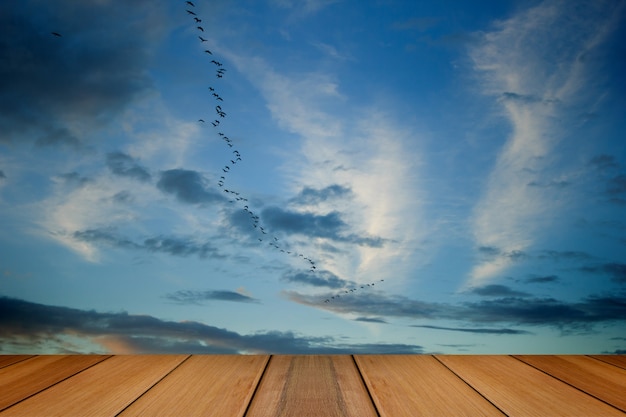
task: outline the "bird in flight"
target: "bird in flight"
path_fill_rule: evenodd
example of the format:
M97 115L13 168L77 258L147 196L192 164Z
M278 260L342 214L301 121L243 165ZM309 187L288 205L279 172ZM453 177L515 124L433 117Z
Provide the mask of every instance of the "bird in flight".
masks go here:
M188 14L195 16L197 16L193 11L187 10L186 10Z
M198 29L203 32L204 32L204 30L201 26L197 26L197 30Z
M200 35L199 37L200 41L202 42L206 42L209 40L202 38Z
M57 37L62 37L62 35L57 32L51 32L51 34Z
M206 49L205 52L206 53L211 54L212 56L212 52L210 50Z
M202 22L202 20L196 17L194 17L195 22L198 23Z
M189 6L195 7L195 4L190 1L186 1L186 4L191 5Z

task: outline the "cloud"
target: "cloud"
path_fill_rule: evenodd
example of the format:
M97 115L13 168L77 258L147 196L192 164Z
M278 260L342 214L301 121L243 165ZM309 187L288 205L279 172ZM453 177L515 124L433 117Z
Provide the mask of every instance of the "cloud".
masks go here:
M3 170L0 170L0 181L6 180L7 177L6 176Z
M147 238L140 243L134 241L116 233L111 229L87 229L89 230L76 231L72 233L71 237L80 242L101 244L105 244L116 248L123 249L143 250L154 253L163 253L171 255L184 257L186 256L195 255L202 259L207 258L224 258L225 256L220 254L219 250L209 242L199 242L195 239L188 237L164 236L158 236Z
M341 314L387 318L398 318L440 320L451 320L464 323L478 323L482 325L493 325L497 323L524 326L549 326L565 330L591 329L596 324L608 325L618 323L626 319L626 294L616 294L611 296L593 295L574 302L565 302L553 298L521 297L508 296L477 302L467 302L456 304L421 301L398 295L386 296L379 293L363 293L341 297L340 301L333 303L324 303L325 295L307 295L292 291L285 291L286 296L292 301Z
M524 292L512 290L510 287L504 285L494 284L490 284L485 286L471 289L471 293L482 296L497 297L525 297L531 295Z
M173 169L160 172L160 177L157 183L157 188L165 193L174 195L179 201L190 204L197 204L223 202L226 200L219 191L208 188L208 184L205 178L197 171L181 169Z
M412 325L409 327L425 328L429 329L442 330L463 332L483 334L510 335L529 334L530 332L522 330L518 330L505 328L494 329L488 328L467 328L447 327L427 325Z
M259 300L244 294L238 292L223 290L208 290L204 291L184 290L180 290L173 293L167 294L164 298L179 304L199 304L203 301L215 300L222 301L227 301L247 303L259 303Z
M151 91L151 80L145 67L159 38L164 34L167 20L163 7L141 0L122 6L113 2L77 2L70 0L60 0L53 4L42 0L28 0L20 2L3 3L0 7L0 24L4 35L0 41L0 71L3 75L0 84L0 143L27 142L45 146L63 146L76 149L81 148L92 139L90 133L120 114L126 107ZM52 31L62 32L62 37L51 36Z
M372 323L377 323L386 324L388 323L384 320L380 318L370 317L358 317L353 320L355 321L365 322Z
M302 272L292 271L285 273L281 279L284 281L303 284L318 287L325 287L334 289L343 288L351 284L351 282L338 277L329 271L320 271L313 272Z
M243 335L229 330L193 321L176 322L163 320L147 315L131 315L125 312L108 313L45 305L7 297L0 297L0 343L3 353L67 353L67 338L75 341L72 351L76 353L145 354L187 353L204 354L219 353L240 354L342 354L365 353L423 353L422 346L405 344L350 344L337 341L331 337L312 337L300 335L290 331L285 332L273 331Z
M498 156L481 197L473 209L472 226L476 246L488 246L500 248L504 252L523 251L531 245L540 231L539 226L563 209L551 195L549 186L559 185L544 178L549 168L553 150L562 138L569 134L557 121L565 112L586 100L593 102L604 93L591 88L592 73L589 66L579 58L601 45L615 27L618 17L616 4L600 2L591 3L580 1L573 3L548 0L497 23L493 30L482 34L482 40L469 51L476 71L480 74L483 92L498 99L505 116L511 124L512 130ZM477 263L472 269L465 287L480 286L501 274L513 264L510 259L499 257Z
M114 152L111 152L106 155L106 165L111 171L113 173L119 176L134 178L140 181L146 182L150 180L151 176L147 169L139 165L133 157L118 151Z
M626 264L614 262L612 263L608 263L597 265L588 265L580 267L580 271L586 272L588 273L603 274L611 276L612 281L623 284L626 284Z
M323 203L329 200L349 198L352 194L352 190L348 187L342 186L337 184L333 184L321 189L318 189L310 187L305 187L294 197L289 202L299 205L316 205L320 203Z
M601 154L593 157L589 160L588 164L594 167L599 170L606 170L618 168L619 164L614 156L605 154Z
M550 275L546 276L540 276L528 278L523 281L526 283L544 283L555 282L559 281L559 277L555 275Z

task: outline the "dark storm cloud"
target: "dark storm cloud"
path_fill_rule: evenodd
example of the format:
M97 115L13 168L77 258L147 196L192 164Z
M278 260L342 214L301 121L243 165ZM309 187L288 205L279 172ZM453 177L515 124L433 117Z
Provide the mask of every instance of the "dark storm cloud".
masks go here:
M626 283L626 264L620 263L604 263L606 264L592 265L587 265L580 268L580 270L584 272L591 273L602 274L610 276L612 280L618 283Z
M330 271L319 271L314 273L310 272L301 272L291 271L284 274L282 278L283 281L298 283L319 287L325 287L334 289L343 288L351 284L351 282L342 279L338 277Z
M181 202L192 204L197 204L218 202L222 202L226 200L217 190L210 189L204 177L196 171L181 169L172 169L160 173L160 178L157 183L157 186L162 192L173 195Z
M321 189L316 189L308 187L303 188L298 195L290 200L291 203L306 205L315 205L333 199L338 199L350 197L352 194L351 188L335 184Z
M339 344L331 337L307 337L289 331L285 332L274 331L244 335L224 329L193 321L178 322L161 320L147 315L132 315L125 313L104 313L64 307L51 306L0 296L0 346L9 347L46 351L51 341L58 341L58 350L63 351L63 336L86 339L93 344L101 344L105 349L107 340L129 347L133 353L232 353L319 354L384 353L422 353L422 347L417 345L399 344Z
M195 255L201 258L224 258L214 246L209 242L199 242L194 239L186 237L166 236L158 236L145 239L143 242L136 242L118 234L113 229L89 229L82 231L77 231L72 233L73 238L80 241L98 244L105 244L114 247L124 249L144 250L155 253L164 253L175 256L186 256Z
M146 182L150 180L151 176L147 169L139 165L134 158L121 152L117 151L106 154L106 165L111 171L113 173L119 176L134 178L140 181Z
M227 301L249 303L258 303L260 300L233 291L219 290L196 291L192 290L180 290L165 296L166 299L181 304L201 304L201 302L210 300Z
M116 2L94 2L26 0L0 3L0 25L2 32L0 39L0 143L23 141L49 146L82 147L88 139L83 133L104 124L120 113L129 104L150 90L151 82L146 69L153 47L163 31L165 19L162 7L150 1ZM60 32L62 37L52 36L50 32Z
M442 330L473 333L484 334L508 335L529 334L531 333L527 331L505 328L500 328L496 329L488 328L467 328L447 327L427 325L412 325L409 327L424 328L438 330Z
M523 292L514 290L509 287L504 285L494 284L474 288L470 290L471 293L482 296L498 297L502 297L504 296L509 297L513 296L522 297L529 296L530 294Z
M312 237L318 237L330 239L339 242L352 243L363 246L376 247L381 247L388 241L380 237L361 236L354 234L343 234L349 227L342 219L340 213L334 211L324 215L319 215L308 212L298 212L286 210L278 207L268 207L261 212L261 218L272 230L281 231L291 234L300 234Z

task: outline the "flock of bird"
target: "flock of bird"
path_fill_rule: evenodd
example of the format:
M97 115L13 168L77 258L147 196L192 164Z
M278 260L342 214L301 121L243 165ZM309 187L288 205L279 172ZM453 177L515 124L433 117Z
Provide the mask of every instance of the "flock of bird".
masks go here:
M257 231L259 244L266 242L268 246L286 255L297 257L308 263L310 273L317 273L317 266L315 261L301 253L291 250L286 246L282 246L280 239L276 236L268 234L267 230L261 225L260 218L250 207L247 199L238 192L226 187L226 181L231 170L238 162L242 161L242 154L235 146L232 139L227 136L220 127L221 122L227 115L222 106L223 99L213 86L209 86L208 89L215 101L220 103L215 105L215 115L209 123L218 130L217 134L225 144L232 151L232 155L228 162L222 167L222 173L217 184L223 191L231 196L230 203L240 203L244 212L248 214L251 227ZM329 303L364 289L375 287L376 281L351 288L344 288L341 292L324 299L324 303ZM186 1L186 12L192 18L197 30L201 33L198 38L202 44L209 41L202 36L204 29L201 25L202 20L195 11L195 4L191 1ZM215 59L212 51L206 48L203 52L211 57L210 63L216 66L215 74L218 79L223 78L227 70L223 68L223 63ZM208 123L201 117L198 121L203 124ZM381 278L377 283L385 281Z

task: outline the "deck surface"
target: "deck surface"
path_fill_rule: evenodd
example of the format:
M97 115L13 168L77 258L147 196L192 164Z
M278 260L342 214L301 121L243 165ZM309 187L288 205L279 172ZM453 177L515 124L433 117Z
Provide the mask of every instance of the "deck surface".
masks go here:
M447 416L626 416L626 357L606 355L334 355L44 355L0 355L0 416L217 416L238 417L279 416L318 417L335 416L384 417Z

